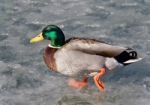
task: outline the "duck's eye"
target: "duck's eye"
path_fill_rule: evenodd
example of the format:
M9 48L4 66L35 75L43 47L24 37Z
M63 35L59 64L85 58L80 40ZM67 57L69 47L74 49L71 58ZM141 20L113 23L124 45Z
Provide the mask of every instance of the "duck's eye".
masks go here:
M42 35L45 39L46 37L46 36L43 32Z
M46 32L42 32L44 33L42 34L45 39L49 39L49 38Z

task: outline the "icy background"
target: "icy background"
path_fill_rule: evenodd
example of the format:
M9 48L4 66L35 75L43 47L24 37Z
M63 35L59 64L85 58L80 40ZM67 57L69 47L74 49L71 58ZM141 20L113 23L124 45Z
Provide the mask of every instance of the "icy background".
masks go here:
M150 58L148 54L150 50L150 33L150 0L42 0L0 0L0 105L150 105ZM47 41L35 44L30 44L29 39L39 33L45 25L49 24L55 24L61 27L67 38L74 36L90 37L93 38L102 39L101 38L109 43L124 46L132 47L139 51L145 57L142 61L108 73L104 78L107 87L105 93L100 93L90 78L90 82L89 87L82 90L76 90L67 86L67 80L68 78L57 73L49 72L43 61L42 54L44 49L48 43Z

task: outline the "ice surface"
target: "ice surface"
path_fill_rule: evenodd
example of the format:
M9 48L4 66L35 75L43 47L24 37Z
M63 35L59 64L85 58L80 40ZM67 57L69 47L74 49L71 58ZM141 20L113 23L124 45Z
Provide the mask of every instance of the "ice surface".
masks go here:
M147 54L147 43L150 38L150 4L149 0L43 0L1 0L0 3L0 105L149 105L150 101L150 58ZM43 61L42 55L44 47L48 45L48 41L35 44L30 44L29 39L39 33L44 26L49 24L55 24L61 27L67 38L74 36L88 37L100 39L101 38L109 43L123 46L132 47L139 51L145 58L139 62L133 64L108 73L104 78L107 87L105 93L99 92L90 78L90 82L89 87L82 90L76 90L67 86L67 77L49 71Z

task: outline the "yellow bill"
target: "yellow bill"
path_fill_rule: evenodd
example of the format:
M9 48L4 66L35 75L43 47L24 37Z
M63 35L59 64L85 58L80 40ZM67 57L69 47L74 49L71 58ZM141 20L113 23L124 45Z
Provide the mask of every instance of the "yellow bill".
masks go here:
M44 38L41 32L40 34L30 40L30 43L34 43L44 40Z

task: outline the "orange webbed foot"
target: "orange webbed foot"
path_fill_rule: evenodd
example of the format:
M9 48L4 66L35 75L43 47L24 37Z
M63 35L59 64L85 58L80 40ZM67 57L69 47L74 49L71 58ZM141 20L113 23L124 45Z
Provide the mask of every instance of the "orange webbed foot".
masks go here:
M105 84L99 79L105 74L106 70L105 68L102 68L98 74L93 77L94 81L96 85L100 91L104 91L105 89Z
M83 88L87 86L88 82L88 80L87 82L88 78L85 78L81 81L80 81L73 79L69 79L68 84L70 86L74 88L82 89Z

